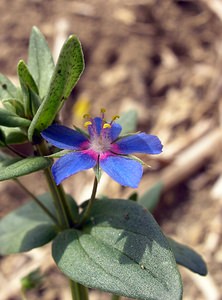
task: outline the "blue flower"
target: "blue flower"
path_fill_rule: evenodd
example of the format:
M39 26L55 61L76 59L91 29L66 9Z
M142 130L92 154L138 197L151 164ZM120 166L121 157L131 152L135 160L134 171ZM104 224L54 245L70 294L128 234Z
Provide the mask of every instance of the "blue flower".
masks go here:
M66 178L78 172L97 166L107 173L113 180L124 186L128 186L134 188L138 187L143 171L142 163L138 160L130 156L130 154L137 153L154 154L158 154L162 152L162 144L157 136L141 133L133 134L120 137L122 128L119 124L115 123L115 116L109 124L104 119L104 113L103 116L89 119L85 124L88 129L88 133L66 127L58 124L54 124L45 129L41 134L44 139L53 145L61 149L70 150L66 154L58 159L52 166L52 174L57 185L61 183Z

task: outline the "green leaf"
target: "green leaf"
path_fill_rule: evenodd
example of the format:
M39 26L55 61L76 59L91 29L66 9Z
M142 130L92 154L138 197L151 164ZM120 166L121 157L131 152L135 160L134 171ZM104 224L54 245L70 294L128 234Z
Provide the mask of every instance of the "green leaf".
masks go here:
M196 252L192 249L187 246L177 242L174 240L168 237L168 241L174 254L177 263L187 268L193 272L203 276L207 275L207 268L205 263L201 256Z
M16 144L20 144L28 141L27 135L18 127L11 128L9 127L0 126L0 130L1 134L0 135L0 139L2 143L0 146L5 146L7 143L7 145Z
M54 64L52 56L50 50L46 41L44 37L37 27L33 27L30 37L29 46L28 63L28 67L37 85L39 90L39 94L42 99L46 96L54 68Z
M15 210L4 217L0 221L0 253L4 255L7 254L22 252L31 250L32 249L44 245L50 241L56 236L57 232L56 226L53 222L43 211L35 202L29 202ZM37 197L53 214L55 214L51 197L48 193Z
M154 185L148 190L138 199L138 203L145 207L145 208L151 212L154 210L158 203L160 199L161 194L163 189L163 184L162 182L158 182Z
M35 82L26 65L21 59L18 64L18 74L22 90L24 106L25 106L25 112L26 116L28 116L32 117L36 112L39 107L41 102L39 96L38 97L39 92Z
M18 74L20 82L24 83L26 85L37 94L39 93L38 88L33 78L28 69L28 68L23 60L20 60L17 67Z
M7 77L0 73L0 99L9 98L16 98L17 96L17 89L13 84Z
M0 108L0 125L2 125L8 127L28 127L30 125L31 121L27 119L20 117L19 116L4 109Z
M0 147L3 147L1 146L5 147L5 136L4 132L0 126Z
M47 156L47 157L52 158L59 158L65 155L66 154L70 153L72 151L70 150L60 150L62 151L58 151L54 153Z
M7 98L8 99L4 99L3 98L2 103L6 110L8 110L8 111L21 117L24 117L25 113L24 115L24 108L22 103L17 99Z
M131 132L135 132L137 125L137 121L138 117L137 116L137 112L134 110L130 110L126 112L122 114L121 114L120 118L115 122L119 124L122 126L122 130L121 135L123 135Z
M23 159L13 158L5 158L1 153L0 160L0 167L1 171L0 174L0 181L1 181L14 178L32 173L46 168L50 166L51 164L51 159L44 157L32 157Z
M166 239L151 214L135 202L128 200L103 200L95 203L92 209L89 221L84 227L82 231L76 229L72 229L64 231L57 236L53 243L52 252L54 259L58 266L69 278L86 286L92 288L96 288L119 295L139 299L148 300L179 300L182 296L182 289L181 280L173 254Z
M68 97L81 75L84 67L84 63L82 51L81 46L79 40L75 36L71 35L64 44L62 49L51 80L49 90L44 100L40 106L29 128L28 136L31 141L33 134L35 129L38 133L46 128L52 123L65 101Z
M29 91L30 98L31 108L31 112L33 116L35 115L41 103L41 101L38 95L33 91L29 88L28 87Z

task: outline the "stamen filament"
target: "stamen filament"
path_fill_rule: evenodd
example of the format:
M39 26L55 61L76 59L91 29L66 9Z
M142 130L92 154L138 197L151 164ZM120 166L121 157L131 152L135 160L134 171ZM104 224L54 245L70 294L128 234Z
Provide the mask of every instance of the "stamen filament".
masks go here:
M110 125L112 125L115 120L120 118L120 116L118 115L114 115L112 118L112 122L111 120Z
M85 119L90 119L91 118L90 114L84 114L83 117Z
M101 116L103 120L104 120L106 109L105 108L101 108L100 112L101 110Z

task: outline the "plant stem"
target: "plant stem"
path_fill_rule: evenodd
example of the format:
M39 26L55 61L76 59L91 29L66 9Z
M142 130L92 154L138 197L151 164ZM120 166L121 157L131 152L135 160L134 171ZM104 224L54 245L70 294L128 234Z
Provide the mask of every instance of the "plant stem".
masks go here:
M62 185L57 186L52 176L52 174L50 168L46 168L44 171L45 176L52 196L56 211L59 222L61 229L64 229L71 228L73 224L72 215L69 209L67 202L66 196L62 187ZM48 155L49 153L48 149L44 141L41 144L36 147L39 154L43 156Z
M79 293L78 285L79 284L75 282L70 279L69 281L70 285L71 292L72 298L74 300L81 300Z
M120 300L121 297L117 295L112 295L112 300Z
M70 227L72 227L76 222L74 217L72 213L68 204L67 199L63 186L61 184L58 186L57 187L60 198L62 202L63 208L64 206L64 211L66 212L69 222Z
M56 225L58 225L58 221L55 216L51 213L45 205L41 203L41 201L31 192L17 179L15 177L13 180L30 196L31 196L31 197L40 208L51 218Z
M80 284L78 284L79 291L81 296L81 300L88 300L89 299L88 294L88 288Z
M95 177L91 197L87 206L82 217L82 219L80 223L82 225L88 218L92 207L94 203L96 198L96 194L98 185L98 181L96 175Z
M25 292L22 288L21 290L21 296L22 300L27 300L27 298L25 294Z
M73 281L70 278L70 286L72 297L73 300L86 300L90 299L88 297L88 289L82 285Z
M64 199L62 199L54 180L52 176L51 171L48 167L44 171L45 176L50 190L51 192L55 207L59 221L60 225L63 228L61 229L66 229L71 227L69 222L68 217L63 204L64 203Z

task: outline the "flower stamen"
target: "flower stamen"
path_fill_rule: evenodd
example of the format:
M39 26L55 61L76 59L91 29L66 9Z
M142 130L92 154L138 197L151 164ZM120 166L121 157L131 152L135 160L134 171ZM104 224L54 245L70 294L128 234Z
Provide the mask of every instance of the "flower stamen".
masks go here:
M86 128L91 125L92 125L92 122L91 121L87 121L84 123L84 127L86 127Z
M118 115L114 115L112 118L112 122L111 120L110 125L112 125L114 121L120 118L120 116Z
M87 113L83 115L83 119L91 119L91 118L90 114Z
M108 123L104 123L103 125L103 129L110 128L111 128L111 125Z
M106 109L105 108L101 108L100 113L101 111L101 116L102 120L104 120Z

